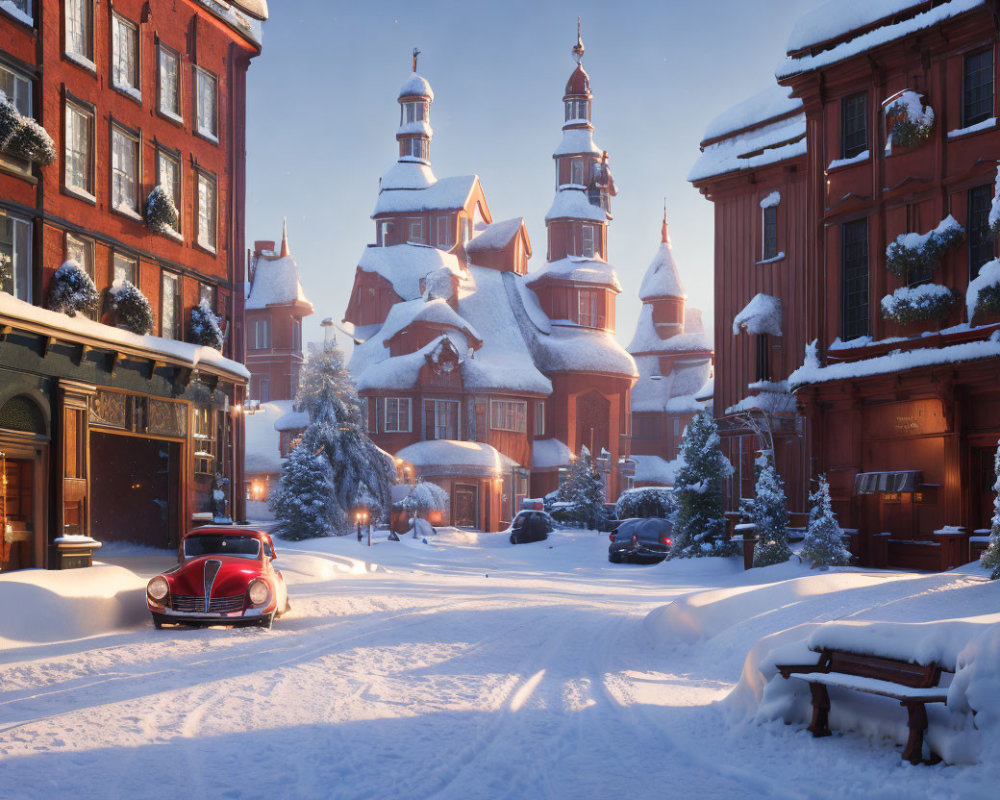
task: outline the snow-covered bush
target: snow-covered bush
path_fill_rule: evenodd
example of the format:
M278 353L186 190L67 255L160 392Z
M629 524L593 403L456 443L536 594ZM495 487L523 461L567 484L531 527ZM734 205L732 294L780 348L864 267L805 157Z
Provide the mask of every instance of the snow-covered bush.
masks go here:
M843 566L849 564L851 554L843 545L842 532L833 510L829 490L829 485L826 475L820 475L817 481L817 489L810 494L810 511L808 527L800 554L803 559L810 562L811 566L825 569L830 566Z
M930 274L947 251L961 244L965 236L965 230L950 214L932 230L924 234L912 233L900 234L886 249L886 266L892 273L910 283L923 278Z
M625 491L619 498L616 505L616 514L618 519L639 518L669 518L677 511L677 503L672 490L664 487L643 487Z
M198 305L192 308L189 329L189 340L193 343L214 348L221 351L223 346L223 335L219 324L220 318L214 313L208 300L203 298Z
M137 334L147 334L153 330L153 316L149 302L142 292L128 280L112 288L109 293L110 306L117 318L117 324Z
M278 520L277 531L279 535L300 538L347 533L351 510L364 505L374 521L386 515L390 505L390 489L396 478L396 465L392 456L377 447L367 435L357 392L344 365L342 352L331 342L310 349L310 355L302 370L300 386L295 403L296 408L307 413L310 421L292 454L302 451L293 469L291 455L284 466L278 488L271 501L271 509Z
M46 131L32 118L22 116L17 110L13 103L9 101L4 93L0 91L0 150L12 155L43 166L50 164L56 159L57 155L53 141Z
M48 301L48 309L64 313L72 317L78 312L92 311L97 307L100 297L93 280L75 260L71 259L64 262L54 274L51 282Z
M155 185L147 197L145 219L148 227L155 232L160 233L172 231L176 228L178 217L178 212L170 192L163 185Z
M449 496L448 492L435 483L418 480L408 495L400 504L409 514L414 515L427 514L434 511L447 511L449 504Z
M905 90L887 106L885 112L890 146L910 147L928 139L932 129L935 117L933 109L924 102L920 94L911 90Z
M782 481L769 458L766 463L760 470L756 484L755 498L746 501L743 509L755 527L756 539L753 563L753 567L763 567L785 562L790 558L791 552L788 543L787 530L788 514L786 497Z
M988 220L991 231L994 236L1000 236L1000 164L998 164L997 175L995 180L994 193Z
M683 462L675 480L674 493L678 507L674 528L673 544L668 557L728 556L736 552L734 544L727 539L722 490L723 480L733 473L733 468L721 451L721 442L716 424L709 411L702 411L694 417L685 430L680 449L680 457Z
M902 324L924 320L945 318L957 304L957 296L950 288L937 284L923 284L916 287L902 287L882 298L881 305L883 318Z
M1000 313L1000 259L995 259L981 266L978 276L969 283L966 295L966 302L969 320L972 321L977 315Z
M994 485L995 498L994 503L994 511L991 522L990 544L981 556L980 563L983 568L992 569L991 578L995 580L1000 579L1000 442L998 446L994 461L994 471L996 478Z
M591 454L587 446L582 446L580 453L569 465L566 476L555 495L552 515L558 521L587 528L598 528L604 524L606 517L604 510L605 497L605 482L593 463Z

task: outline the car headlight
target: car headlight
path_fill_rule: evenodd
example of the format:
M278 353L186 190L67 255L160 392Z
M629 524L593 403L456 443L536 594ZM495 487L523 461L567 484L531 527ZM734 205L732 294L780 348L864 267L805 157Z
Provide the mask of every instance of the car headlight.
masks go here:
M270 585L264 580L259 578L255 578L248 584L248 594L250 601L253 605L263 605L269 600L270 594Z
M169 585L166 579L162 576L157 576L150 580L147 586L147 592L150 598L156 601L162 601L169 595Z

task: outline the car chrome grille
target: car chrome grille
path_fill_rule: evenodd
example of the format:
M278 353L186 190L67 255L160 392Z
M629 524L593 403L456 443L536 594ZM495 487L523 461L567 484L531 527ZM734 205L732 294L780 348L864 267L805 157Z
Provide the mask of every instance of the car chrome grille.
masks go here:
M205 603L205 598L201 596L175 595L171 599L171 608L176 611L190 613L202 613L206 612ZM214 597L210 599L208 613L229 613L243 610L244 595L240 594L227 597Z

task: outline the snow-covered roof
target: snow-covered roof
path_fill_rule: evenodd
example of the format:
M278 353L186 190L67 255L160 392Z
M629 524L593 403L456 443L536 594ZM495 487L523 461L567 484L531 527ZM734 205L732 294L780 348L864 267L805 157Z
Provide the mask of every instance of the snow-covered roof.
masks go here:
M256 260L256 264L245 305L246 309L262 309L272 305L302 303L308 306L310 313L314 308L306 297L300 282L297 264L294 258L290 256L276 259L272 259L262 256Z
M619 293L621 289L614 267L599 258L588 258L576 256L570 256L552 262L548 262L542 267L526 276L524 281L528 287L548 278L553 278L563 281L591 284L609 287Z
M602 155L603 151L593 142L593 130L588 127L583 128L572 128L563 130L561 140L552 156L558 156L574 154L591 154Z
M397 130L397 135L414 135L414 134L431 138L433 137L433 130L427 121L423 120L413 120L415 121L403 122Z
M263 21L268 19L269 12L266 0L230 0L230 4L239 8L256 19Z
M653 317L653 309L651 304L644 304L641 308L635 334L627 349L633 355L644 353L667 353L683 351L711 351L712 345L701 324L699 311L690 327L686 322L684 331L662 339L657 333Z
M561 440L554 438L536 440L532 441L532 461L531 465L533 469L550 469L568 465L573 459L573 455L568 446Z
M516 234L524 223L524 217L514 218L482 226L477 235L466 244L466 249L468 253L487 250L497 250L506 246Z
M412 244L405 244L386 247L369 246L364 251L359 262L360 270L379 274L391 283L395 292L404 300L412 300L420 297L420 280L431 272L444 268L459 276L463 274L460 262L456 256L432 246Z
M651 412L670 411L676 413L700 411L705 405L694 397L704 385L711 373L711 358L707 353L704 357L687 359L676 365L667 375L661 375L659 357L651 355L635 356L639 378L632 390L631 397L631 408L633 412Z
M643 301L661 297L686 297L672 251L668 236L659 246L656 254L646 271L640 288L639 297Z
M453 210L465 208L479 180L477 175L467 175L440 179L424 188L390 188L383 184L372 215L440 210Z
M428 470L427 474L442 474L433 468L445 467L454 470L467 469L471 468L477 470L477 474L484 474L489 477L499 476L507 461L494 447L484 443L452 440L426 440L407 446L396 453L396 457L412 464L419 471Z
M246 473L280 473L284 460L280 454L280 436L277 422L294 413L292 400L262 403L255 413L245 415L245 453L244 464Z
M752 131L726 138L702 148L702 153L687 175L688 181L696 181L741 170L754 169L804 155L806 151L806 126L804 113L762 126Z
M756 125L765 121L788 114L802 107L802 99L791 97L791 88L773 84L768 88L730 108L711 121L704 132L703 141L709 140Z
M427 80L413 71L401 88L398 95L398 99L415 96L420 97L426 97L433 102L434 96L432 88Z
M396 161L382 177L380 183L380 191L401 190L414 190L425 189L434 184L437 180L429 164L417 161Z
M759 410L771 415L784 414L794 414L796 410L796 401L794 395L787 391L787 383L784 382L786 391L765 391L749 395L730 407L726 409L726 414L732 414L754 410Z
M669 461L658 456L644 455L632 455L631 457L636 463L634 478L635 482L650 482L670 487L674 485L677 473L683 463L679 457Z
M797 57L787 56L776 70L776 77L780 79L822 68L888 43L986 5L986 0L952 0L893 24L892 19L897 13L921 4L912 0L849 0L833 0L800 20L789 41L788 51L792 53L818 43L843 36L853 30L866 27L881 20L887 23L813 55L806 53Z
M475 330L467 321L457 314L445 300L439 298L428 301L420 298L413 300L394 304L389 311L381 332L381 338L385 344L397 334L416 322L432 323L454 327L466 333L470 339L482 340Z
M556 219L564 218L589 220L604 223L607 219L606 211L599 206L591 203L585 190L579 187L569 186L563 186L557 191L549 210L545 218L546 222Z
M132 356L157 360L156 356L162 356L185 367L225 374L241 383L249 379L250 373L244 365L229 359L213 348L150 335L140 335L79 316L72 317L27 303L4 292L0 292L0 318L6 317L29 329L44 329L57 339L97 341L127 357Z
M768 334L776 336L782 336L782 304L780 299L770 295L758 293L750 301L734 318L732 326L733 335L737 335L743 330L751 334Z
M297 430L307 428L310 422L308 412L304 411L300 411L290 410L274 422L274 427L276 431Z

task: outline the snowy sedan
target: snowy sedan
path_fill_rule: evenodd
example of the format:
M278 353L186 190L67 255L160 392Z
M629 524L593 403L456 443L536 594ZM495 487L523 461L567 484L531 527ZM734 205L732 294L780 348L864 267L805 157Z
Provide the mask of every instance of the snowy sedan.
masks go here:
M547 512L535 510L525 510L518 513L507 530L511 544L518 544L545 540L550 532L555 529L554 521Z
M609 561L613 563L629 562L638 563L658 563L664 560L672 543L672 524L669 520L660 518L631 518L623 521L614 532L610 533Z
M209 625L258 625L269 627L273 619L289 609L287 591L282 575L272 564L275 554L271 537L264 531L256 528L207 526L194 529L185 534L181 543L179 564L150 580L147 586L147 604L157 630L165 624Z

